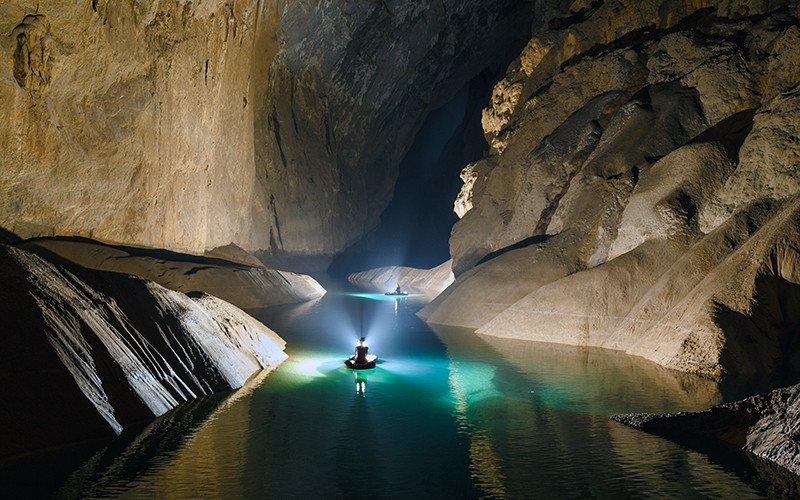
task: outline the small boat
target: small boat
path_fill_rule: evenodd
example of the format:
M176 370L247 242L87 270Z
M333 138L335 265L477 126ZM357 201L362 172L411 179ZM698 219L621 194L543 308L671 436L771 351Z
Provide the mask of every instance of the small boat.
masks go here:
M400 292L395 291L391 292L386 292L385 295L392 296L407 296L408 294L408 292Z
M366 354L366 363L356 363L355 358L356 360L356 355L351 355L344 363L347 368L354 369L370 369L376 367L377 356L370 354Z

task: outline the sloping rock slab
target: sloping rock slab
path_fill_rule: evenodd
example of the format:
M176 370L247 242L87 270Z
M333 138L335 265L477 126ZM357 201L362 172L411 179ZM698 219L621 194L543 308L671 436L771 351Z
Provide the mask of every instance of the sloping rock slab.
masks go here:
M685 412L666 414L628 414L611 416L613 420L649 433L670 438L679 442L694 440L710 441L741 449L778 464L800 475L800 384L747 398L740 401L718 405L702 412Z
M266 268L262 265L249 265L242 263L247 253L232 244L206 256L189 255L163 250L105 245L91 240L80 238L42 238L23 242L17 246L53 261L79 265L93 269L131 274L153 281L167 288L185 293L204 292L246 309L312 300L325 294L325 289L310 276ZM219 255L229 257L233 256L237 262L215 257Z
M240 387L256 372L276 366L286 359L285 342L268 328L229 303L202 293L193 298L134 276L55 265L31 253L0 244L0 344L0 460L28 452L119 434L125 429L159 416L181 403L208 394Z

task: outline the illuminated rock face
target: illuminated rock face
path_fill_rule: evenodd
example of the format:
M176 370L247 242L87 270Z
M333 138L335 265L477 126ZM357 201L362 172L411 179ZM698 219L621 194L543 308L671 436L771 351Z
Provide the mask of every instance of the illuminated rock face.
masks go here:
M517 34L526 32L534 11L529 2L485 0L431 2L213 1L196 2L84 1L8 1L0 5L0 31L14 35L0 39L0 100L4 105L0 131L0 226L21 236L78 235L106 241L197 253L232 243L269 261L280 258L291 267L292 257L328 257L350 245L375 224L392 195L398 165L428 111L444 101Z
M2 413L2 454L7 456L31 450L114 433L168 411L179 403L218 391L240 387L256 371L277 367L287 356L283 351L285 342L273 332L232 305L206 294L193 298L136 277L76 268L69 272L33 254L5 245L0 245L0 278L5 285L0 296L0 308L5 321L3 336L4 346L0 368L4 382L3 395L13 410Z
M420 313L430 322L471 327L485 335L612 348L639 355L671 368L718 377L733 374L773 374L800 369L795 360L800 351L791 340L800 300L796 270L800 147L800 55L798 51L800 8L796 2L670 2L642 0L601 2L549 22L550 30L536 33L496 87L482 119L491 154L464 169L465 186L455 204L461 220L453 227L450 243L456 282Z

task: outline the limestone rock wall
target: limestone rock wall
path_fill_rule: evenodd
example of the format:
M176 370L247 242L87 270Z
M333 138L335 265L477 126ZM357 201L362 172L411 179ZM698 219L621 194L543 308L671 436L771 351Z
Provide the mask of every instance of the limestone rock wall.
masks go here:
M0 40L0 99L5 117L0 128L0 225L22 237L59 234L87 236L110 242L124 242L156 247L198 251L235 240L251 246L264 246L266 241L262 231L251 231L252 221L264 218L265 194L256 188L253 146L252 107L249 103L252 48L258 14L256 2L125 2L4 2L0 8L0 32L14 35Z
M532 236L575 229L585 237L580 260L591 267L605 261L617 236L621 215L638 180L655 162L717 125L720 140L736 133L726 121L740 113L757 111L750 125L755 128L743 144L733 146L732 160L738 167L706 174L708 183L728 183L723 190L703 196L711 203L697 220L705 232L720 224L736 209L761 196L785 197L798 191L791 165L795 165L795 88L799 79L797 51L789 48L797 36L797 2L722 2L709 7L691 2L615 1L594 5L567 20L550 19L550 29L536 33L496 87L489 107L484 111L483 126L492 154L465 169L468 180L457 202L457 213L463 214L450 239L456 276L472 267L485 256ZM755 166L769 161L768 172Z
M240 387L254 372L275 367L287 357L283 350L286 343L269 329L230 304L205 294L194 299L133 276L74 268L71 272L28 252L4 245L0 246L0 278L5 285L0 293L0 309L5 319L1 334L4 346L0 371L3 382L1 391L7 410L0 414L0 440L3 457L120 432L127 427L153 418L183 402L212 392Z
M685 1L618 0L571 6L574 15L552 19L533 37L496 87L482 120L491 154L463 170L464 187L456 202L457 221L450 240L456 282L419 314L430 322L470 327L485 335L612 348L645 357L672 368L717 377L733 374L768 375L798 371L794 310L800 307L794 266L798 218L800 135L797 131L800 76L797 44L800 3L787 1L702 3Z
M380 213L391 198L399 164L428 111L440 104L514 39L526 36L533 18L542 10L532 1L493 1L333 2L325 0L92 1L60 0L2 2L0 10L0 96L4 115L0 128L0 227L25 237L77 234L109 243L124 243L196 253L230 243L291 268L293 257L328 257L346 248L377 223Z

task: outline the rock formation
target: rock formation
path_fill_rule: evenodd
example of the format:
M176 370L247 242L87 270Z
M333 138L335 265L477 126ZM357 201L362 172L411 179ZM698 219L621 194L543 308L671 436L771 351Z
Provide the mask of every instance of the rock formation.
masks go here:
M788 1L699 3L621 0L591 3L575 2L570 16L549 19L548 28L536 33L496 87L482 122L491 153L463 170L464 187L455 207L460 216L450 240L456 282L419 314L430 322L469 327L483 335L612 348L647 358L668 367L718 378L733 374L770 375L798 372L800 348L795 341L800 278L796 271L800 206L800 184L797 176L800 153L800 56L798 52L800 4Z
M612 416L614 420L650 433L669 437L683 443L710 441L718 442L735 449L742 449L778 464L800 475L800 386L795 385L750 397L740 401L718 405L702 412L684 412L669 414L630 414Z
M375 225L392 194L398 165L426 114L450 96L513 40L525 38L536 10L532 1L348 2L277 0L177 2L30 0L0 4L0 33L12 35L0 37L0 98L6 115L0 126L0 226L25 238L57 235L84 236L108 243L130 244L199 254L231 242L269 262L295 267L301 259L316 260L317 269Z
M452 283L454 278L451 268L453 262L447 261L433 269L420 269L398 266L378 268L349 275L347 281L363 288L381 292L393 291L399 282L402 289L411 293L419 293L434 296L438 295Z
M316 299L325 294L325 289L310 276L266 268L256 259L234 245L206 252L206 256L202 257L163 251L104 245L89 240L41 238L20 243L18 247L48 259L93 269L131 274L153 281L167 288L185 293L204 292L236 305L241 308L262 308L270 306ZM246 263L238 264L224 258L233 259ZM216 254L223 258L214 258Z
M52 264L35 255L7 245L0 245L0 311L3 317L3 347L0 365L4 410L0 415L0 454L4 458L29 451L111 435L160 415L182 402L213 392L240 387L252 374L263 369L271 369L286 359L283 340L262 324L226 302L202 293L191 298L134 276L76 268L69 270Z

